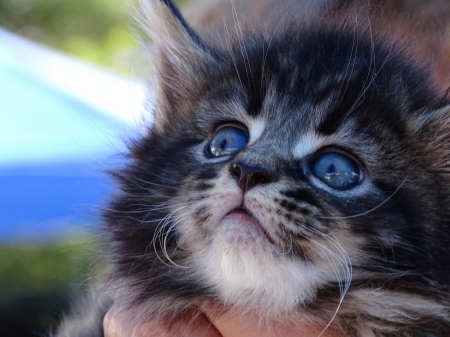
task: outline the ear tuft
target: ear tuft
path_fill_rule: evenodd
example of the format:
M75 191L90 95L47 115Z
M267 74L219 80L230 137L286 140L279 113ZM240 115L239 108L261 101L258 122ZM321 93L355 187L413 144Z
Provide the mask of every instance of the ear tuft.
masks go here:
M206 47L205 43L187 23L174 3L168 0L139 0L140 10L138 20L147 35L159 46L163 46L167 48L174 49L181 46L187 47L188 46L202 50Z
M425 148L425 153L432 153L434 156L431 163L429 163L429 169L442 176L450 183L450 104L440 109L432 112L424 117L416 123L416 133L417 139Z
M140 0L138 19L146 35L152 39L153 43L152 48L153 60L156 70L158 90L157 97L157 109L155 119L156 128L165 120L171 120L169 114L175 113L181 104L186 104L195 90L198 79L198 69L204 68L206 64L211 63L214 59L212 50L208 45L187 23L174 3L169 0Z

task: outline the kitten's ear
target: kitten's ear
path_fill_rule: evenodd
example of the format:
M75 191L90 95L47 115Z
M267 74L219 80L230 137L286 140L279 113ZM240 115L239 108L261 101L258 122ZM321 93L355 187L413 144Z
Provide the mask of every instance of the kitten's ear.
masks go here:
M427 163L430 170L442 176L449 185L450 188L450 104L421 117L415 124L415 132L417 140L424 149L426 153L435 155L434 156L431 163Z
M141 17L140 21L145 32L153 41L154 61L158 76L158 110L177 110L177 105L181 104L187 100L195 91L199 70L215 60L214 51L187 23L174 3L170 0L140 0Z

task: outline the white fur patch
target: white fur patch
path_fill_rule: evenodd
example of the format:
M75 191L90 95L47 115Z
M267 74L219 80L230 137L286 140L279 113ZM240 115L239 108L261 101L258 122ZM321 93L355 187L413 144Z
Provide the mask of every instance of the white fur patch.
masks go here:
M248 126L250 133L249 145L254 144L261 136L266 126L266 121L262 119L252 119L254 120L250 120Z
M445 320L449 319L449 308L441 304L419 296L380 289L362 289L351 292L351 299L356 299L358 304L358 311L380 319L381 320L390 321L396 323L405 323L416 319L427 313L431 316L438 317Z
M313 153L325 145L326 145L326 138L320 136L313 132L309 132L302 135L293 148L292 153L294 157L300 159L305 157Z
M313 297L317 287L323 283L323 271L312 265L306 264L299 260L282 256L274 251L274 247L265 239L249 235L247 239L230 240L230 225L223 221L212 239L210 247L206 253L196 257L197 263L202 266L201 275L205 282L217 289L221 300L228 305L243 307L251 311L262 313L269 316L273 315L277 316L285 312L292 312L300 304Z

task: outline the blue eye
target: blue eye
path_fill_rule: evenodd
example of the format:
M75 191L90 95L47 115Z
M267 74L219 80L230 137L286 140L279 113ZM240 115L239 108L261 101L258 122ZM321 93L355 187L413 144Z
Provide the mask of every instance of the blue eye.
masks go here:
M357 163L348 157L342 154L334 152L328 152L319 156L313 164L311 168L313 174L319 179L333 189L342 190L346 190L355 187L362 179L362 172Z
M214 136L211 141L209 145L209 154L214 157L218 157L227 156L232 154L245 147L248 142L249 138L248 133L242 129L237 127L228 126L220 129Z

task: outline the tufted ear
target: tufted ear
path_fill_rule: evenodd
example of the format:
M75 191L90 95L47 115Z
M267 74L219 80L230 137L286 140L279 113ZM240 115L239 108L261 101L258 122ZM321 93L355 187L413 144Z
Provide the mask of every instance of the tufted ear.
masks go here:
M199 69L204 69L205 65L213 63L215 59L213 50L187 23L174 3L170 0L140 0L140 22L145 32L153 41L153 58L157 74L157 84L158 88L157 99L156 127L160 126L163 121L170 119L170 114L182 109L181 105L186 104L195 93L197 86Z
M450 104L444 107L422 116L415 124L415 134L418 141L424 149L425 153L434 155L428 167L450 184Z

